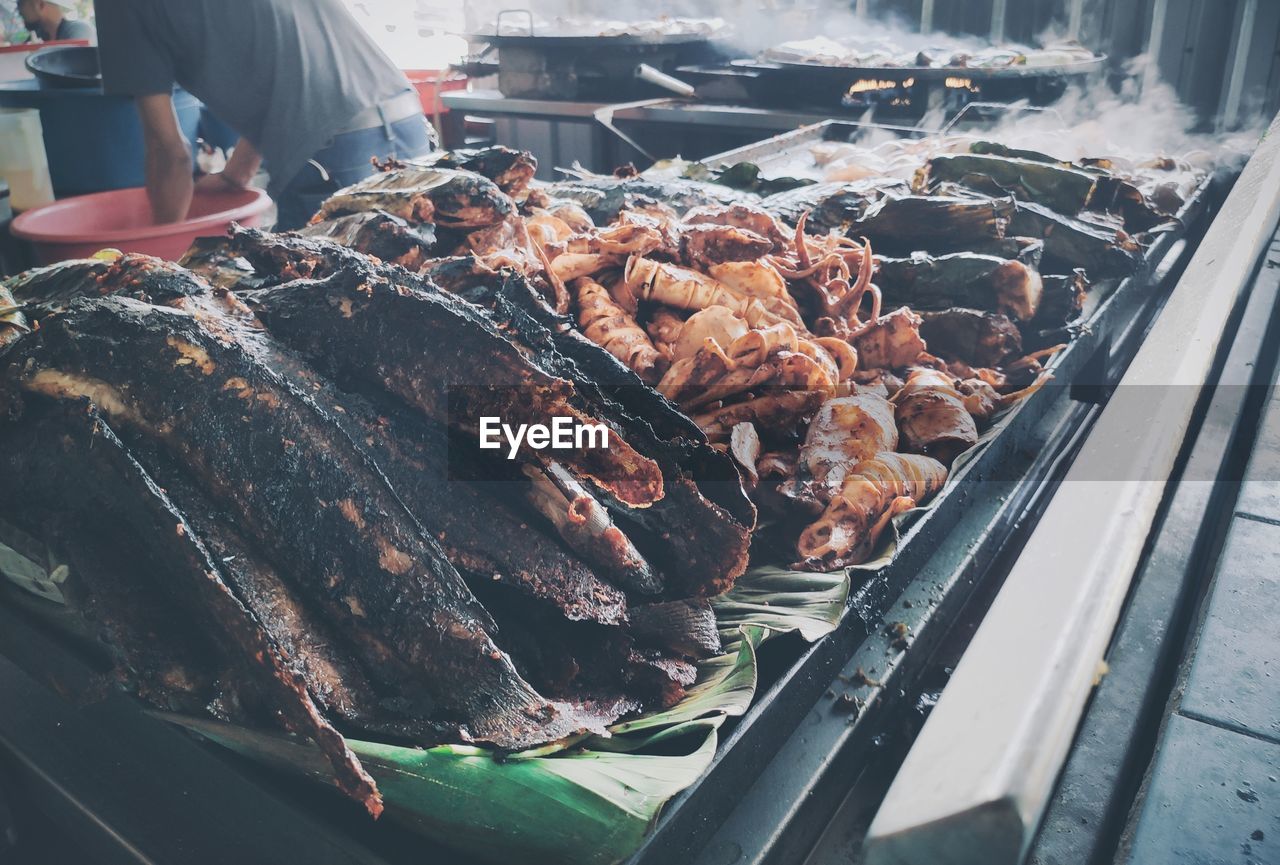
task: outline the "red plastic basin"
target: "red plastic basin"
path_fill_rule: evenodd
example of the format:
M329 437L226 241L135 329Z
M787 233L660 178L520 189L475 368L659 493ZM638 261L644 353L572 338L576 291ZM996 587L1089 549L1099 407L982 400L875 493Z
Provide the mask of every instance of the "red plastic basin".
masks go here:
M233 221L248 227L258 227L272 202L264 191L254 188L219 194L197 194L192 203L189 218L181 222L159 225L152 224L149 202L144 188L128 188L63 199L17 216L12 223L12 234L32 244L39 264L48 264L67 259L87 257L104 248L144 253L171 260L180 258L196 237L223 233Z

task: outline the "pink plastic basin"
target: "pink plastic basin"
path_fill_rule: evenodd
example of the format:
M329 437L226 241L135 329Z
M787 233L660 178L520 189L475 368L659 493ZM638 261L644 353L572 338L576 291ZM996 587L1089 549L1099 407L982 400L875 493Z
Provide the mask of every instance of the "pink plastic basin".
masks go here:
M219 194L198 194L193 201L188 220L158 226L151 222L151 212L145 188L129 188L63 199L17 216L12 223L12 234L32 243L39 264L48 264L67 259L87 257L104 248L144 253L171 260L180 258L196 237L223 233L233 221L248 227L259 226L272 201L265 192L255 188Z

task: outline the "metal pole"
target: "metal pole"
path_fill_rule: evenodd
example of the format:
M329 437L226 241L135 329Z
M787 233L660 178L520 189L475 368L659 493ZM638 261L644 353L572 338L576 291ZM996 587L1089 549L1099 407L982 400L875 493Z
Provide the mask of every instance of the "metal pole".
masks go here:
M1007 0L993 0L992 9L990 33L990 39L993 44L999 44L1003 42L1005 37L1005 29L1007 5Z
M1083 18L1083 11L1085 0L1071 0L1068 10L1068 23L1067 34L1069 39L1073 41L1079 41Z
M1163 41L1168 8L1168 0L1155 0L1152 11L1152 21L1145 52L1147 59L1147 63L1143 75L1142 85L1144 90L1159 81L1159 56Z
M1237 24L1237 28L1233 59L1223 108L1218 125L1220 130L1234 128L1238 122L1250 50L1250 44L1258 9L1258 0L1245 0L1241 15Z
M933 28L934 8L934 0L922 0L920 31L922 33L927 33L932 32Z

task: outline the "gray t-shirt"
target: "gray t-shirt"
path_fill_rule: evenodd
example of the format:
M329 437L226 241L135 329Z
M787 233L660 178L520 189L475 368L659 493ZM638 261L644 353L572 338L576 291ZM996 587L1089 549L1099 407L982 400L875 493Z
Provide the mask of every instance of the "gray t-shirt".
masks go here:
M71 19L64 17L59 24L55 36L55 40L66 40L85 39L92 42L95 38L95 32L93 26L84 21Z
M283 186L360 111L412 87L406 78L374 43L339 0L96 0L95 8L105 92L133 96L167 92L177 83L203 101L212 113L253 143L266 160L274 189Z

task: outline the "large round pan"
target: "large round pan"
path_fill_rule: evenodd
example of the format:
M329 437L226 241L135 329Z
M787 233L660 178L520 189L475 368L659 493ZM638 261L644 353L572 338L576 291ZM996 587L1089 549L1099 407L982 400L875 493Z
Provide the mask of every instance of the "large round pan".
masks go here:
M1092 59L1064 64L1042 65L1017 65L1001 67L965 67L955 66L933 67L889 66L849 66L797 61L767 60L758 65L793 70L802 70L812 75L853 81L867 79L894 81L917 80L941 80L949 78L966 78L976 82L994 80L1040 78L1065 78L1093 74L1105 68L1106 55L1098 55Z
M473 41L485 41L498 48L505 46L550 49L584 49L639 46L679 45L710 42L712 37L707 34L684 33L680 34L569 35L539 35L522 34L518 35L476 34L469 37Z

